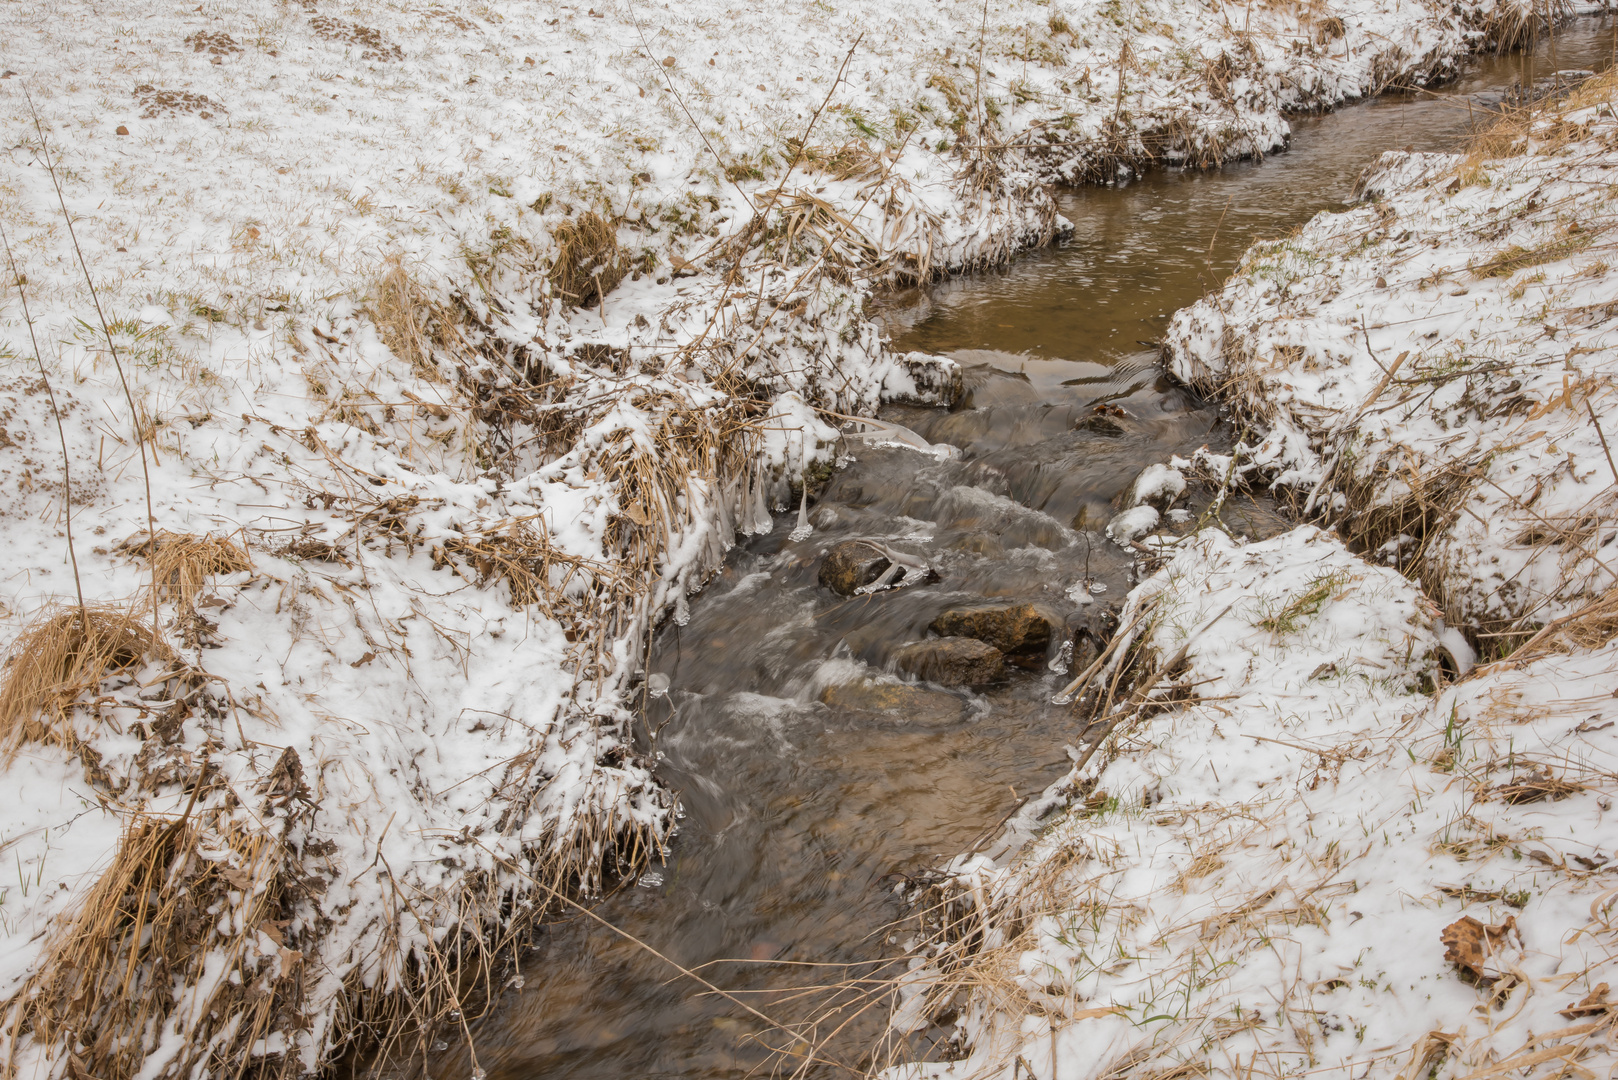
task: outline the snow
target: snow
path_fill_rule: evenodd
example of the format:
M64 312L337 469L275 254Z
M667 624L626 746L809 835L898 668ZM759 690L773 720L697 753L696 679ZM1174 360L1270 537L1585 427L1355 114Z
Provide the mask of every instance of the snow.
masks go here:
M112 1038L152 1077L201 1075L211 1067L172 1042L187 1017L210 1016L217 1054L285 1053L294 1072L313 1073L352 1033L354 987L396 993L449 933L485 939L534 914L558 866L595 890L625 843L656 856L671 808L632 746L633 691L649 621L682 612L739 532L759 531L809 468L831 460L836 425L890 400L948 401L961 376L947 359L887 351L862 306L876 286L1002 260L1063 230L1046 184L1122 176L1154 151L1170 161L1269 152L1287 139L1286 108L1336 105L1398 78L1436 79L1518 9L1491 0L1441 7L1406 0L1239 9L1163 0L1117 5L936 0L730 8L718 3L367 5L330 0L233 0L163 9L134 0L6 3L0 45L0 218L10 253L0 317L3 617L11 634L73 596L56 425L32 343L60 408L84 597L149 612L149 568L133 552L150 533L229 536L246 545L253 566L158 608L162 632L193 675L153 666L111 677L67 722L82 759L30 742L4 768L20 795L0 812L18 878L0 903L0 997L40 985L71 915L143 820L187 819L234 874L286 883L282 954L240 948L263 903L237 889L190 969L159 989L153 1024ZM224 998L231 978L277 996L276 1030L241 1046ZM20 1030L19 1075L65 1075L70 1056ZM308 803L267 795L271 770L295 762ZM242 836L274 839L261 865L228 853ZM294 953L304 975L294 999L278 979ZM183 708L183 724L159 738L152 716ZM212 783L187 812L197 769Z
M1115 515L1106 526L1106 535L1123 546L1158 528L1160 516L1156 508L1148 505L1138 505Z
M1161 503L1166 507L1186 491L1186 482L1184 476L1179 470L1160 463L1155 463L1146 467L1134 483L1130 497L1131 506L1137 506L1148 503Z

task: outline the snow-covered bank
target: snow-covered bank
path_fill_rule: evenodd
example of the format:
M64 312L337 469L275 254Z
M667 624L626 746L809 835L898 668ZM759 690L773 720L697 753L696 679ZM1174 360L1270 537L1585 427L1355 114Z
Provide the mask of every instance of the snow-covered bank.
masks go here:
M1122 622L1143 627L1091 686L1116 709L1070 777L1016 821L997 855L958 858L943 889L955 924L918 955L895 1026L955 1018L958 1061L891 1067L889 1077L1380 1076L1437 1080L1604 1075L1615 1069L1618 826L1605 823L1618 790L1618 595L1613 582L1618 474L1611 452L1615 295L1608 265L1618 151L1614 77L1599 78L1566 100L1510 120L1463 156L1386 155L1364 181L1373 203L1320 216L1286 240L1254 246L1223 291L1177 315L1166 345L1173 372L1232 403L1249 439L1233 458L1199 454L1206 480L1270 485L1369 546L1362 556L1312 524L1258 544L1213 531L1145 540L1165 561L1131 596ZM1473 668L1459 618L1494 662ZM1047 824L1037 817L1077 794L1074 805Z
M796 3L766 8L502 3L417 7L261 0L190 8L25 1L4 5L0 68L5 144L0 210L8 245L0 412L11 651L7 775L22 793L0 825L16 878L0 904L0 976L10 1061L28 1075L162 1078L250 1068L312 1073L348 1045L396 1038L401 1054L463 1020L482 950L519 931L554 887L591 889L667 837L669 806L630 746L637 662L654 617L679 611L739 531L756 530L836 437L821 412L868 414L883 397L947 397L951 364L886 352L860 306L876 283L996 261L1058 229L1046 181L1109 177L1120 163L1265 152L1285 139L1284 109L1329 106L1397 79L1436 77L1468 49L1524 26L1528 5L1411 3L1243 7L1183 3ZM62 478L50 390L59 405L71 476ZM76 563L63 545L70 501Z
M1114 743L1076 781L1093 786L1088 802L1057 819L1008 867L977 858L957 860L958 932L914 977L937 977L898 1014L900 1024L939 1008L957 1010L969 1052L955 1062L894 1068L891 1077L1336 1076L1503 1077L1540 1064L1538 1075L1602 1075L1617 1062L1605 992L1615 976L1612 867L1618 828L1605 822L1615 788L1614 648L1561 647L1427 694L1438 675L1433 608L1406 578L1362 560L1308 525L1264 543L1239 545L1213 529L1183 543L1166 567L1134 592L1124 619L1146 610L1146 668L1187 650L1152 715L1121 725Z
M1167 338L1169 368L1195 386L1227 396L1253 434L1237 470L1291 491L1301 509L1331 521L1387 563L1409 569L1498 656L1543 625L1597 600L1618 582L1618 473L1611 448L1618 435L1611 409L1618 366L1613 228L1618 227L1618 119L1614 119L1613 78L1602 76L1546 112L1502 126L1466 155L1387 154L1363 181L1371 201L1345 214L1320 215L1293 237L1255 246L1222 292L1178 314Z

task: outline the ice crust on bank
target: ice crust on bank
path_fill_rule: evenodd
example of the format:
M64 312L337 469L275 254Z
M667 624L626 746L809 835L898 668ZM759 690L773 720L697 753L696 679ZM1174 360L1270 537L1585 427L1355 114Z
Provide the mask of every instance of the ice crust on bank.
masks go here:
M970 1050L960 1061L890 1068L887 1077L1095 1077L1195 1069L1205 1075L1475 1075L1549 1061L1599 1072L1618 1062L1606 1036L1610 1012L1558 1015L1613 978L1612 863L1618 828L1608 822L1618 703L1610 693L1613 646L1496 666L1435 694L1436 610L1406 578L1361 560L1328 535L1308 525L1262 543L1238 545L1211 529L1185 541L1163 569L1132 592L1123 620L1150 606L1149 650L1164 658L1201 625L1176 682L1196 688L1190 704L1174 705L1134 727L1071 783L1093 780L1099 795L1040 830L1014 860L964 857L953 865L963 903L984 923L983 947L969 971L945 979L970 988L959 1023ZM1464 916L1517 928L1482 965L1490 986L1466 981L1447 958L1442 932ZM898 1024L918 1020L924 999L913 991Z
M832 428L815 409L863 416L885 399L947 400L958 374L946 359L886 351L860 307L873 284L997 261L1060 230L1045 182L1111 178L1152 150L1168 161L1268 152L1286 140L1285 108L1332 105L1401 78L1439 77L1513 6L1403 2L1243 12L1156 0L1120 12L1079 4L928 2L770 7L511 4L406 7L260 0L189 8L21 1L4 8L0 211L64 418L85 596L140 608L147 571L126 543L148 530L238 536L251 550L253 570L214 581L194 610L163 605L162 629L206 686L183 688L158 665L109 680L70 722L87 756L29 744L5 772L19 796L0 819L17 878L0 903L0 997L19 992L140 820L189 820L240 887L187 972L147 989L174 1002L128 1049L144 1078L206 1074L214 1063L288 1056L292 1072L313 1073L355 1033L341 1002L367 990L398 990L435 946L511 926L547 894L535 880L564 865L588 893L629 837L653 852L669 830L669 806L631 745L629 696L648 619L680 612L738 534L764 530L805 469L829 458ZM10 629L70 595L53 425L7 268L0 395ZM138 418L126 403L55 204L31 108L51 141L70 214L126 367ZM586 278L623 280L586 308L562 302L557 267L593 213L620 254L574 267ZM223 1020L249 990L285 1005L260 1038ZM64 1075L69 1055L24 1033L15 1050L26 1075ZM674 446L691 455L678 492L641 485ZM429 342L414 355L381 312L391 295ZM532 551L543 604L499 560ZM270 856L244 864L223 839L268 836ZM185 722L159 738L152 717L184 697ZM135 423L150 455L153 519L147 520ZM767 246L784 234L820 244L817 260Z

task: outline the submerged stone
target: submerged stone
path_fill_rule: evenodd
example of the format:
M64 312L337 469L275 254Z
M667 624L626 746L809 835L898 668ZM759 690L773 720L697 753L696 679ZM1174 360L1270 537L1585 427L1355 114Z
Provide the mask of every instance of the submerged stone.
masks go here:
M881 713L905 723L923 723L940 724L958 722L965 714L968 703L953 694L902 684L863 681L826 688L819 697L823 703L836 709L870 713Z
M834 546L826 554L819 569L818 578L820 584L843 596L854 596L857 589L874 581L890 566L890 561L869 544L862 541L845 541Z
M910 643L899 648L894 655L895 668L899 671L944 686L976 686L991 682L1001 677L1004 670L1004 657L1000 650L985 642L968 637L943 637Z
M1052 619L1033 604L1025 603L963 606L945 611L932 622L930 630L941 637L965 637L989 644L1002 653L1009 654L1042 651L1047 648L1052 634Z

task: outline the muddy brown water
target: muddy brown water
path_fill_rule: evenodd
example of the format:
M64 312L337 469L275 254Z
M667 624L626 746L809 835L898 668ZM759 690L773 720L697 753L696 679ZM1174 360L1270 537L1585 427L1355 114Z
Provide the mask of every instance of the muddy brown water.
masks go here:
M1076 225L1072 240L1021 258L1011 267L885 298L881 312L897 348L947 353L966 365L968 397L956 411L894 409L890 418L962 453L947 462L902 449L861 449L829 482L812 510L813 536L792 542L793 514L778 514L774 531L741 544L691 607L687 625L666 625L656 638L650 669L668 675L671 690L651 708L662 779L681 794L682 817L667 860L596 906L603 917L772 1016L798 1020L804 1009L780 989L848 977L900 952L889 926L906 914L894 886L981 841L1018 803L1064 775L1082 731L1071 709L1049 704L1060 678L1043 658L983 692L950 691L921 708L892 712L834 709L817 701L822 689L883 668L896 644L927 637L929 623L948 606L983 597L1030 600L1065 614L1078 608L1069 591L1089 573L1105 603L1130 588L1130 557L1097 531L1143 466L1229 439L1215 408L1162 381L1149 348L1172 312L1216 286L1248 245L1345 203L1361 170L1387 148L1454 149L1511 83L1552 70L1548 44L1533 55L1480 58L1458 81L1435 94L1388 96L1325 116L1297 119L1288 152L1208 172L1154 172L1125 185L1064 193L1061 210ZM601 927L577 917L545 928L520 962L523 977L472 1030L480 1065L496 1078L729 1078L771 1069L766 1044L785 1041L762 1022ZM876 537L933 561L938 582L846 601L816 583L818 557L832 542ZM1590 19L1571 25L1554 42L1558 67L1604 69L1615 52L1613 23ZM878 1005L818 1053L856 1067L886 1021ZM1244 503L1225 515L1234 529L1261 536L1285 525L1266 507ZM432 1076L466 1076L465 1051L446 1048L427 1063ZM1125 412L1108 431L1075 428L1101 402ZM809 1075L848 1075L826 1064Z

